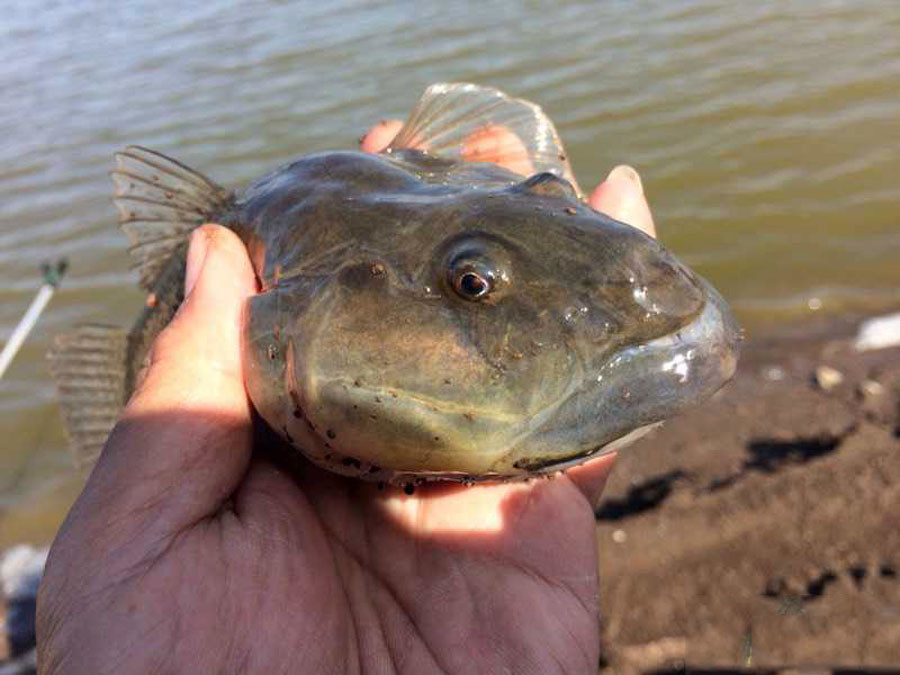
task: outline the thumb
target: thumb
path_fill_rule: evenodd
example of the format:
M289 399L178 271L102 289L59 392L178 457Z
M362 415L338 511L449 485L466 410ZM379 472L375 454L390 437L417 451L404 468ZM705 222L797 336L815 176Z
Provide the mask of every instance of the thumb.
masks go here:
M185 279L185 299L172 321L158 336L150 351L149 367L126 409L126 415L144 415L171 409L215 412L236 417L247 417L249 406L244 388L240 349L240 334L244 300L255 292L255 277L244 245L232 231L217 225L205 225L193 233L187 255Z
M644 193L642 181L636 170L626 164L614 167L605 180L592 193L589 200L591 206L615 219L633 226L651 236L657 237L653 218Z
M85 491L104 506L119 514L116 521L143 529L151 526L147 519L164 528L160 536L214 513L236 488L246 470L250 458L252 431L251 406L244 388L240 349L240 333L244 301L255 292L255 277L245 247L236 234L218 225L206 225L193 232L187 257L186 298L173 320L159 335L151 348L149 368L110 437Z

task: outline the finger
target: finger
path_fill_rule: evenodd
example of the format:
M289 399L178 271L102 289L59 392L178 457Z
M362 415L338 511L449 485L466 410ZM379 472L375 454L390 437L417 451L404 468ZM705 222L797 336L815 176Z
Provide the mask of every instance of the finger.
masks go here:
M198 233L203 232L204 237L188 248L185 267L184 295L189 296L195 284L206 255L208 251L209 238L206 232L201 229ZM151 361L154 355L154 351L158 351L154 344L154 349L148 350L135 377L135 390L141 390L151 365ZM152 296L155 302L155 292Z
M594 191L589 200L591 206L615 219L635 227L656 238L656 231L651 212L645 197L642 182L637 171L628 165L619 165L612 170L607 177Z
M613 452L573 468L566 471L566 475L582 492L593 509L596 508L616 460L617 454Z
M534 167L526 147L520 138L508 128L497 125L488 125L474 131L465 138L460 149L461 156L465 161L494 163L527 177L534 173ZM385 149L393 140L402 128L403 122L396 120L382 120L379 124L373 127L360 138L360 149L365 152L378 153Z
M151 349L150 364L142 383L129 402L107 445L88 486L129 511L153 511L156 518L163 514L170 525L194 521L217 509L235 488L247 467L251 448L251 407L244 388L240 349L240 329L244 300L255 291L255 277L244 246L234 233L220 226L209 225L199 228L191 238L187 262L186 299L168 327L159 335Z
M220 226L208 225L200 228L193 234L188 252L185 279L186 299L170 324L158 337L151 350L150 366L143 385L134 395L126 411L126 415L141 415L172 408L214 410L237 417L249 417L249 404L244 390L240 352L240 332L244 300L255 292L255 277L244 245L233 232Z
M516 134L506 127L497 125L488 125L473 132L464 140L461 155L465 161L495 163L509 170L524 176L530 176L535 170L527 149L522 141Z
M359 146L361 151L371 153L377 153L383 151L393 140L399 132L403 125L403 122L398 120L382 120L363 135L360 139Z

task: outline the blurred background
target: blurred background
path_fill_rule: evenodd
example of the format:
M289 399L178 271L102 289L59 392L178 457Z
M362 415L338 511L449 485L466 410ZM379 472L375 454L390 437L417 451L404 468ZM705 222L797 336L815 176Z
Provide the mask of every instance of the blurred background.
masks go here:
M875 0L735 3L722 0L617 2L478 2L477 8L436 0L413 3L329 2L136 2L6 0L0 20L0 343L5 341L40 285L39 263L66 255L72 265L62 288L0 386L0 550L15 541L49 542L78 487L64 443L44 355L54 335L83 320L130 324L142 302L111 204L111 153L129 143L143 144L173 156L229 186L238 186L299 155L318 150L354 148L360 135L380 118L403 117L425 87L436 81L460 80L492 85L541 104L556 122L583 187L590 189L617 163L628 162L641 171L663 242L723 291L752 337L812 314L865 314L897 306L900 275L900 3Z

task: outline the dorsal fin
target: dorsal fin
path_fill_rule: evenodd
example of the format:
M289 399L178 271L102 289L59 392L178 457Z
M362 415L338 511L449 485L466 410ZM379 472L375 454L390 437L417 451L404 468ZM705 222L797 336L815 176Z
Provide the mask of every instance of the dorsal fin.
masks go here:
M580 194L565 151L553 123L540 107L526 100L513 98L496 89L468 83L439 83L431 86L425 91L387 151L409 148L421 150L436 156L457 160L494 162L524 176L545 172L551 172L569 181Z
M124 150L115 154L116 165L111 174L115 186L114 201L119 211L119 223L129 237L131 253L139 270L141 286L149 292L169 258L199 225L216 220L223 214L233 199L232 193L199 173L174 160L154 151L138 146L129 146Z

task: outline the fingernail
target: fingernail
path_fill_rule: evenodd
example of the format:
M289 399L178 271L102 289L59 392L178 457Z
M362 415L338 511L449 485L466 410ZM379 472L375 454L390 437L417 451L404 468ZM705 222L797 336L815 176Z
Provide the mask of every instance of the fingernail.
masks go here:
M192 233L187 254L185 277L185 298L191 293L199 277L204 264L208 255L211 243L211 235L205 228L199 228Z
M623 164L615 167L611 170L607 177L607 180L627 180L635 184L638 188L642 195L644 191L641 178L637 171L633 167Z

